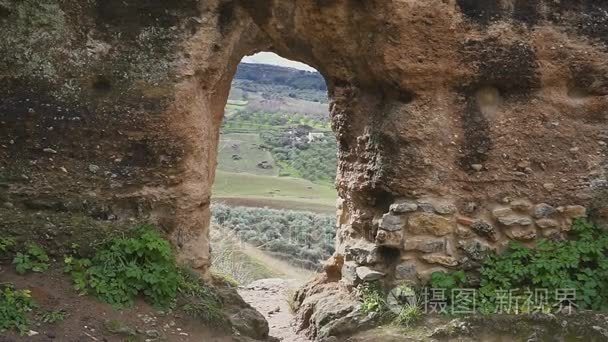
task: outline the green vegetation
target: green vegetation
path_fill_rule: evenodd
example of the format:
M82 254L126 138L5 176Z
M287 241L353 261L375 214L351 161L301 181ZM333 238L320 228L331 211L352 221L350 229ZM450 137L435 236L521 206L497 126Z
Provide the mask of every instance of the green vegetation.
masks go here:
M70 257L65 258L65 271L71 274L78 290L90 292L102 300L117 306L122 306L132 303L135 296L142 295L153 304L159 306L168 306L176 297L180 281L180 277L170 244L149 226L141 226L133 237L124 237L114 238L101 247L91 259L77 259Z
M381 314L385 313L389 311L388 306L386 300L386 294L378 282L371 282L364 285L361 289L361 295L362 303L361 308L363 312L367 314L372 313L376 313Z
M267 209L236 207L230 207L223 205L213 205L212 210L214 222L223 227L229 229L237 235L239 239L268 252L274 256L286 260L295 265L311 269L318 269L320 261L329 257L334 251L335 223L335 217L331 215L316 214L308 212L301 212Z
M273 113L261 112L252 112L244 110L237 110L231 115L225 118L222 128L222 131L226 133L243 133L252 132L257 133L269 131L274 132L278 132L293 129L298 126L307 126L316 131L331 133L330 124L328 120L316 120L306 115L296 114L290 114L278 112ZM234 109L234 105L230 105Z
M236 173L217 171L213 189L214 197L219 198L229 197L267 199L276 199L307 203L317 206L321 204L334 208L337 195L336 191L331 186L323 184L315 184L309 181L301 179L288 177L280 177L262 176L243 173Z
M398 326L409 328L419 320L420 320L423 314L422 309L417 305L405 305L397 315L394 319L393 323Z
M16 245L16 241L14 238L10 237L0 237L0 256L2 256L6 254Z
M27 332L29 321L28 323L27 314L32 311L35 305L28 290L15 290L12 286L4 284L5 285L0 285L0 333L10 329L14 329L23 334Z
M40 314L38 317L38 321L44 323L53 324L62 321L66 318L67 315L65 311L61 310L51 310L53 311L48 311Z
M240 241L230 232L225 229L218 226L214 226L211 231L211 244L213 249L211 267L212 274L217 277L222 279L227 283L235 287L241 284L247 284L259 279L274 278L278 276L265 265L242 251L239 247Z
M50 259L44 250L38 245L34 243L31 243L26 246L25 252L18 252L15 256L13 260L17 273L21 274L25 274L29 271L38 272L42 272L48 269Z
M229 324L222 311L223 305L221 299L215 291L201 282L199 275L190 270L182 270L180 274L181 278L179 292L182 296L179 302L182 309L189 315L196 318L211 326L221 327Z
M220 145L218 149L218 170L237 173L245 173L268 176L278 176L278 169L275 167L272 154L263 147L263 142L258 133L232 133L230 134L222 134L220 138ZM262 168L257 165L265 160L273 168Z
M335 139L324 139L320 141L311 143L302 148L292 148L276 147L272 149L272 153L281 169L280 176L287 176L303 178L315 182L332 184L336 178L337 158L337 145Z
M153 227L144 225L136 228L129 235L110 239L100 247L91 259L81 259L70 256L65 256L65 272L72 276L76 289L93 294L100 299L117 307L123 307L132 303L136 296L142 296L145 300L158 307L172 307L176 305L187 313L210 325L224 325L226 320L222 312L222 303L214 289L205 285L197 274L190 270L178 268L171 245ZM56 315L50 315L49 319L60 318Z
M430 284L432 288L441 289L445 289L447 293L451 293L453 289L467 288L468 280L464 271L457 271L452 273L436 272L431 275Z
M608 237L603 230L583 220L576 220L572 227L571 239L566 241L541 240L533 250L518 243L513 243L502 254L489 256L484 263L481 272L478 300L481 312L494 313L500 308L503 313L506 309L501 305L502 297L501 292L507 291L511 301L517 301L520 305L509 306L506 311L513 314L526 313L536 310L529 301L530 296L535 295L535 291L541 289L546 291L546 309L551 310L563 300L557 294L559 289L574 289L576 293L575 303L579 309L608 310ZM461 271L450 274L433 274L430 286L437 288L444 288L448 290L459 287L466 287L467 279Z
M361 305L361 309L364 313L377 315L381 322L387 322L400 327L409 328L422 317L421 302L417 300L418 296L414 289L404 285L396 288L391 291L394 301L392 311L387 300L387 295L383 289L379 282L371 282L365 284L360 287ZM396 308L400 309L396 313ZM394 297L395 295L399 298Z

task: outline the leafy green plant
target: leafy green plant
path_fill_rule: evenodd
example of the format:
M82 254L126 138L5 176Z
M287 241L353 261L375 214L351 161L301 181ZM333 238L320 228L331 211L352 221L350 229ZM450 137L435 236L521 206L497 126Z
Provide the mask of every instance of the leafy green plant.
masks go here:
M120 237L112 239L100 248L90 260L68 257L64 260L65 266L65 271L71 274L78 290L90 292L102 300L116 306L122 306L129 305L137 295L143 295L145 299L157 306L166 307L174 301L177 294L180 278L173 253L170 244L157 233L152 227L142 226L136 230L132 237Z
M10 251L12 247L14 247L16 243L15 239L11 237L0 237L0 256Z
M383 313L388 312L388 308L387 303L385 298L386 296L379 283L377 282L372 282L364 285L361 290L361 295L362 303L361 310L365 313L378 313L382 314Z
M49 311L39 314L38 317L38 321L44 323L53 324L62 321L66 318L66 312L62 310L51 310L53 311Z
M29 271L38 272L42 272L48 269L50 259L44 250L38 245L34 243L31 243L26 246L25 252L18 252L15 256L13 260L17 273L21 274L25 274Z
M555 289L575 289L577 296L577 304L581 309L608 310L608 235L599 228L584 220L576 220L572 227L572 239L567 241L540 241L535 249L530 249L514 242L504 254L489 257L481 271L481 294L486 296L486 302L492 302L491 293L501 289L547 289L551 299L555 302Z
M583 219L573 222L570 240L558 241L541 240L533 250L519 243L512 243L501 255L491 255L485 260L480 272L480 286L478 290L478 303L482 312L489 313L495 312L499 306L499 302L504 301L504 292L509 290L510 301L522 304L509 309L511 313L529 312L538 309L529 304L530 296L535 294L537 290L546 291L547 301L551 305L559 304L560 298L557 298L557 291L561 289L574 289L576 294L575 303L579 309L608 310L608 235L604 231ZM467 280L463 272L455 272L450 274L433 273L430 286L448 290L465 287Z
M27 331L28 323L27 315L35 306L35 305L28 290L15 290L12 286L4 285L0 285L0 332L2 332L13 328L22 334Z
M435 272L431 275L430 284L432 288L441 289L445 289L447 293L451 293L452 289L464 288L467 283L467 279L466 275L464 271L458 271L450 273L440 272Z

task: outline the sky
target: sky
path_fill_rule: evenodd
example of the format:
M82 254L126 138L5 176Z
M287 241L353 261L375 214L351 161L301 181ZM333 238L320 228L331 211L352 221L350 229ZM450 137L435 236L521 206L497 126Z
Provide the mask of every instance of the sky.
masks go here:
M275 65L294 68L302 70L311 71L316 71L315 69L303 63L290 60L284 58L274 53L270 52L261 52L251 56L247 56L242 59L242 62L250 63L254 63Z

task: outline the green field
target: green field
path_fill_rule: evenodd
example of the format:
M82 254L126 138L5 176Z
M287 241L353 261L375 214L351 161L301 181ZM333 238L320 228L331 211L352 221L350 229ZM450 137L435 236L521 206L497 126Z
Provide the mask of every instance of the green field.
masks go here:
M277 176L279 170L276 166L272 156L270 152L259 147L262 143L258 133L232 133L228 134L222 134L220 138L220 144L218 150L218 170L223 171L237 173L246 173L269 176ZM270 169L264 169L257 166L261 161L266 161L273 167ZM239 159L232 158L233 156L238 156Z
M336 191L330 184L316 184L306 180L297 178L256 175L243 173L225 172L218 169L213 189L213 198L241 199L246 199L250 201L254 201L258 200L262 206L271 206L267 204L277 201L283 202L283 207L292 207L300 209L310 209L327 208L335 211L335 206L337 195Z

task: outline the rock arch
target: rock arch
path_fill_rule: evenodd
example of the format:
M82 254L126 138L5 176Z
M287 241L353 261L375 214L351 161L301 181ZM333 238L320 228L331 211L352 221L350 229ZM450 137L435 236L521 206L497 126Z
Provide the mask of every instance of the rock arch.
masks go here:
M74 0L26 1L0 7L2 78L0 89L2 191L4 223L40 209L52 217L70 212L117 223L139 218L156 222L168 232L186 262L204 270L208 265L208 208L214 174L219 127L232 76L242 56L260 50L270 50L316 67L326 78L330 89L332 122L339 141L339 190L337 254L327 271L348 286L378 275L390 281L425 279L429 270L475 267L480 253L516 239L531 244L540 236L560 237L572 218L592 212L598 220L606 219L606 159L608 96L606 5L586 1L556 3L552 1L452 1L262 0L100 1L83 4Z

